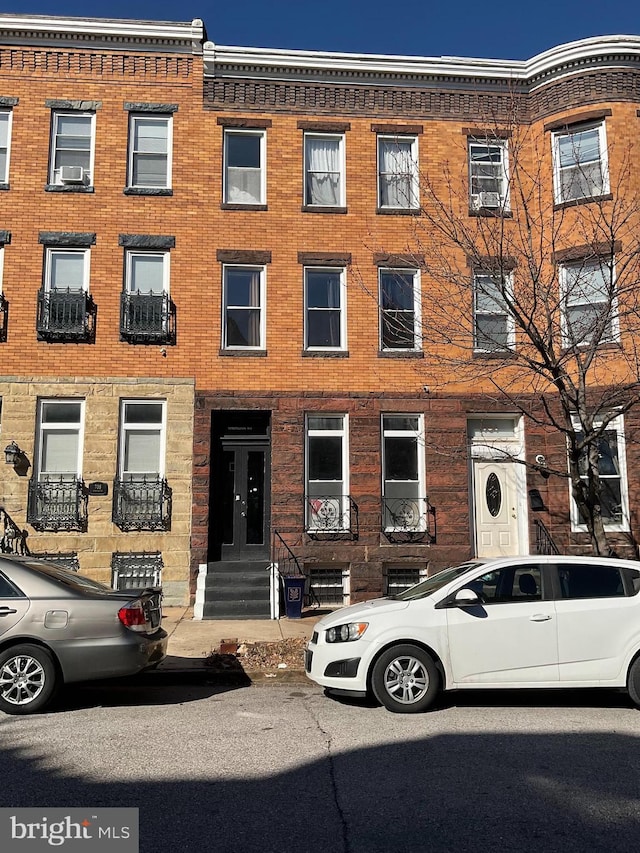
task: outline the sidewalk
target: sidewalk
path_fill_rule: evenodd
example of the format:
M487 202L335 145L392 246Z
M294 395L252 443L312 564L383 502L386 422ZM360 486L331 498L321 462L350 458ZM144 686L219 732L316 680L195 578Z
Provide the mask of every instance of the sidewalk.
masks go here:
M165 674L206 673L205 661L212 652L220 652L222 643L238 644L264 642L276 642L284 639L297 638L308 639L321 615L313 611L305 611L301 619L257 620L193 620L193 607L164 607L162 626L169 636L167 657L155 672ZM290 680L294 674L292 670L280 670L277 674L284 680ZM250 673L252 681L256 674ZM301 670L297 675L305 676Z

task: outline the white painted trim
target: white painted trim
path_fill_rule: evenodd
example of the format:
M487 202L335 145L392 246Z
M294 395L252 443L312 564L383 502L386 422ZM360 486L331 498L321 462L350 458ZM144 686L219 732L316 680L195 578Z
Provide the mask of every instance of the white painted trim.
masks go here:
M205 600L205 586L208 567L206 563L202 564L199 564L196 587L196 591L194 607L194 614L193 619L199 621L203 619L203 615Z
M205 76L228 76L285 78L321 75L346 78L341 82L353 82L352 78L361 75L368 79L361 81L367 85L381 81L370 79L388 77L387 84L397 85L403 82L400 77L435 78L433 82L442 85L443 78L481 78L485 80L510 80L522 84L536 85L546 82L546 78L572 75L581 71L584 65L595 64L600 68L607 66L619 67L640 64L640 35L614 35L588 38L556 46L527 60L505 60L448 56L434 57L327 52L216 45L209 41L204 43Z

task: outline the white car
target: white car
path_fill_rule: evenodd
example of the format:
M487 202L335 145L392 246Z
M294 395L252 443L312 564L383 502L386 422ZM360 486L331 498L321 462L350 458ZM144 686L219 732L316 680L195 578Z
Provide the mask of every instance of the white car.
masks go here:
M346 607L324 617L317 624L306 651L305 667L309 678L331 691L363 696L372 693L388 710L401 713L419 712L429 707L440 691L481 688L626 687L634 704L640 705L640 562L601 558L549 556L530 556L471 562L446 569L399 594Z

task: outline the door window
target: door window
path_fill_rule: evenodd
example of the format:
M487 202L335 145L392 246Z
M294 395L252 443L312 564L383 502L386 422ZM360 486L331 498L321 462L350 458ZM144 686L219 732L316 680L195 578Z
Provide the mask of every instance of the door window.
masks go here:
M498 570L489 572L465 584L463 588L471 589L478 594L483 604L512 603L542 600L542 577L540 567L536 565L524 565L520 566L511 566Z
M621 572L618 568L613 566L582 564L559 566L558 573L560 582L561 598L568 599L598 598L623 597L625 593Z

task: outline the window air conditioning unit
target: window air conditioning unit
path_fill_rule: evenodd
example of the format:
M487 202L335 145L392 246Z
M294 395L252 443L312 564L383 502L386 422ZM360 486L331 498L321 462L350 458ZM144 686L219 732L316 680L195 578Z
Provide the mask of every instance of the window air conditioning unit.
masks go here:
M61 182L64 183L83 183L85 175L84 168L80 166L70 166L66 165L60 167L59 173Z
M501 201L500 194L496 192L481 192L476 197L478 200L478 207L483 208L495 208L500 207Z

